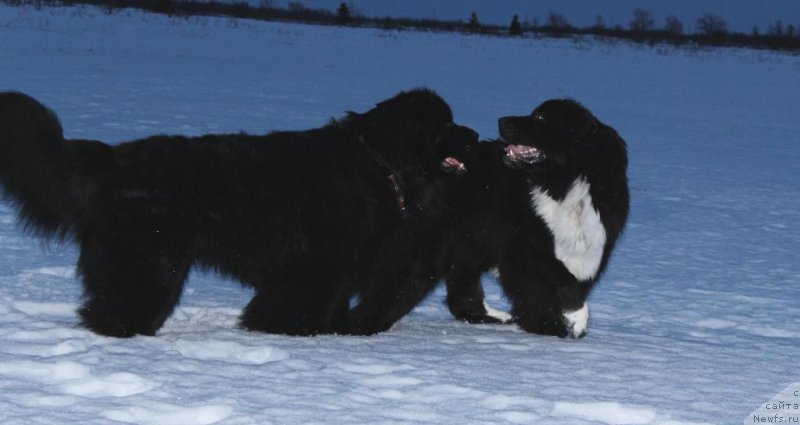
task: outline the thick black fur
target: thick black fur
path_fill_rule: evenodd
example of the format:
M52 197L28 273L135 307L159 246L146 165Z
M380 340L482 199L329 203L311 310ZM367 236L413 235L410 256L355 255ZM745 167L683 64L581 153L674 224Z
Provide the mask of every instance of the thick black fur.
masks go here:
M481 273L496 265L499 254L512 235L517 233L526 211L524 203L525 180L520 174L503 164L505 144L482 142L462 156L467 169L464 175L450 177L445 219L414 226L413 231L428 234L427 244L411 246L402 238L389 239L377 264L393 271L380 274L391 278L382 280L367 278L365 287L359 295L359 303L351 312L352 333L371 334L387 330L422 300L443 277L447 279L449 308L457 318L477 323L494 323L499 321L487 315L483 305L483 292L479 282ZM400 263L391 261L392 258L412 258L411 262ZM417 251L419 255L409 256L408 251Z
M441 160L478 141L476 133L453 123L451 108L431 90L418 89L395 96L363 114L352 113L321 128L297 132L277 132L266 135L229 134L195 137L157 136L113 146L94 141L64 140L57 116L34 99L19 93L0 93L0 182L7 198L18 206L22 223L41 236L73 238L80 246L78 269L83 278L85 301L79 312L84 325L97 333L120 337L155 334L177 305L190 268L197 266L213 269L255 288L255 295L242 314L241 325L247 329L292 335L349 332L348 303L364 268L379 278L382 270L372 266L386 239L400 238L415 221L437 220L436 214L443 214L447 175L442 169Z
M452 190L448 217L442 224L443 234L426 248L434 260L425 268L416 267L403 279L387 282L377 282L372 297L366 297L354 311L353 323L370 323L373 327L361 330L365 333L384 331L423 298L444 277L447 285L447 305L456 318L474 323L498 323L499 319L486 313L480 275L493 267L498 267L501 285L512 304L513 321L528 332L549 335L581 337L585 331L572 329L562 314L580 308L607 265L610 255L627 219L629 203L626 144L615 130L599 121L584 107L572 100L550 100L539 106L528 116L500 118L499 125L503 140L481 143L465 161L468 172ZM601 262L595 275L587 279L577 279L555 255L554 235L532 206L531 193L537 186L557 201L564 198L572 183L583 175L590 186L593 207L599 214L606 236ZM529 161L507 153L508 144L537 147L540 156ZM406 304L396 303L399 298Z

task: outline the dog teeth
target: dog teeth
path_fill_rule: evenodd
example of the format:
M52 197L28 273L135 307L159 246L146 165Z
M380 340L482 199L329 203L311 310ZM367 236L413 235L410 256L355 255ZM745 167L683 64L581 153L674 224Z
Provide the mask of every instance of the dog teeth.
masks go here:
M534 147L525 145L510 145L506 147L506 154L513 158L517 158L521 157L524 158L535 157L539 155L539 150Z
M525 156L529 156L538 155L539 150L533 147L525 146L521 151L522 155Z
M536 156L540 152L536 148L528 146L522 145L518 145L520 155L524 157Z

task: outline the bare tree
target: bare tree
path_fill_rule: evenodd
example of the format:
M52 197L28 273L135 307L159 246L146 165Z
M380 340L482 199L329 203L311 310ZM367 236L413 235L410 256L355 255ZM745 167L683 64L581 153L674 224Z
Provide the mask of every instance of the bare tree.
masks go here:
M480 23L478 19L477 13L474 11L470 14L470 19L468 23L469 30L472 32L477 32L479 29L481 24Z
M518 15L514 14L516 15L513 15L512 21L509 28L509 34L512 36L517 36L522 34L522 29L521 25L519 21Z
M349 7L346 3L342 2L339 6L337 10L337 21L342 24L347 24L351 22L352 18L351 12Z
M697 30L701 35L714 36L725 35L728 31L727 22L722 18L716 15L708 13L706 13L697 20Z
M571 28L571 25L565 17L561 14L553 12L550 12L548 17L547 26L548 26L554 29L567 29Z
M666 23L664 29L667 33L673 35L682 35L684 31L683 24L677 17L673 16L668 16L666 19Z
M770 25L768 32L769 35L776 36L780 37L784 35L783 25L781 20L776 20L774 24Z
M304 12L308 10L306 6L303 4L299 2L291 2L290 0L287 7L289 11L296 13Z
M602 30L606 28L606 26L603 18L601 14L596 15L595 23L596 24L592 27L597 30Z
M630 30L637 32L643 32L652 31L655 25L653 17L651 11L643 9L634 9L634 17L630 24Z

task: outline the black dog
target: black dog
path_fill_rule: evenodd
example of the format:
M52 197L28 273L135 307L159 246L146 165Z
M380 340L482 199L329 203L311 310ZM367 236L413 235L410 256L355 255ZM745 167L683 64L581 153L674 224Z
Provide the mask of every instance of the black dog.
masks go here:
M442 236L427 248L434 260L421 272L408 272L404 282L392 281L390 285L380 284L354 310L353 323L371 324L358 330L364 334L387 329L426 295L443 276L447 280L448 306L455 317L472 323L499 323L508 319L486 308L480 275L493 267L498 268L501 285L512 304L512 320L527 332L578 338L585 334L588 322L587 295L606 267L610 254L625 224L629 209L626 144L615 131L595 118L588 110L573 100L550 100L541 105L529 116L500 118L499 124L502 141L480 143L470 157L464 158L468 172L452 190L449 217L444 223ZM395 303L398 298L406 304Z
M78 270L83 278L85 301L79 312L85 326L98 333L120 337L155 334L176 306L191 267L200 266L231 276L256 289L255 296L244 311L240 323L247 329L295 335L348 332L348 303L360 270L372 265L385 239L406 233L402 230L417 221L436 220L445 191L446 171L461 173L463 165L453 157L465 146L477 143L477 133L454 124L450 107L432 91L420 89L397 95L363 114L352 113L319 129L297 132L276 132L261 137L243 134L213 135L192 138L159 136L113 146L86 140L65 141L57 117L34 99L19 93L0 93L0 181L7 197L18 206L22 223L44 237L74 238L81 246Z
M464 162L468 171L462 175L450 177L455 181L448 182L447 209L443 220L416 225L412 230L427 235L427 244L409 245L403 237L389 238L375 264L381 267L381 280L371 277L366 278L358 297L358 303L351 312L351 332L357 334L371 334L387 330L422 300L442 278L446 278L451 311L457 318L476 323L495 323L509 320L499 315L490 313L485 306L480 280L481 273L496 266L499 254L511 236L516 233L529 210L524 199L526 183L520 174L503 164L506 144L482 142L460 157ZM392 258L413 259L401 263ZM413 250L417 255L408 255ZM413 236L411 240L421 239Z

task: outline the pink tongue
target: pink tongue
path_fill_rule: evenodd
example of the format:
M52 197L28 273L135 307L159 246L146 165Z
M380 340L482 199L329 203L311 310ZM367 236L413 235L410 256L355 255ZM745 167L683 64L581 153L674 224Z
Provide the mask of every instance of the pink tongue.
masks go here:
M521 155L520 148L516 145L508 145L505 150L507 154L513 157Z
M460 170L466 170L465 166L462 162L455 158L451 157L448 157L443 160L443 165L447 166L446 167L455 169Z

